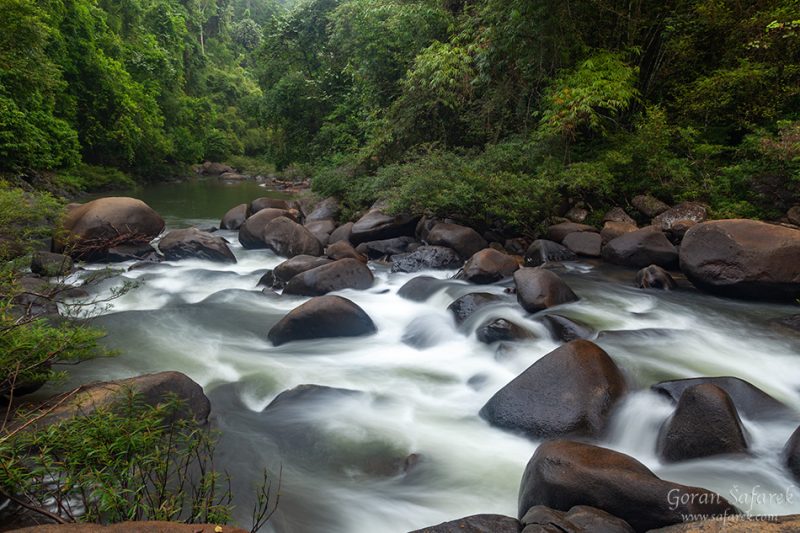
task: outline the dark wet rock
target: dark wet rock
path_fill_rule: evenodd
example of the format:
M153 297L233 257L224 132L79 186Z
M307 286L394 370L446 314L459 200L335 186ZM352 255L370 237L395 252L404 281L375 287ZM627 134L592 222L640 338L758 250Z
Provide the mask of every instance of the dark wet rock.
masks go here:
M587 232L576 232L568 235L563 239L563 245L578 255L590 257L599 257L601 253L602 241L601 235L597 233Z
M519 264L516 258L507 254L490 248L486 248L476 253L467 261L457 279L462 279L471 283L482 284L488 284L496 282L506 278L510 276L519 269Z
M464 295L452 302L447 308L453 315L457 324L462 324L477 311L481 308L485 306L502 302L504 298L498 295L484 292L476 292Z
M413 236L419 217L415 216L402 214L398 215L389 215L378 208L373 208L353 224L350 240L355 245L365 242L389 239L406 236Z
M660 382L652 386L651 389L670 398L673 402L677 402L686 389L701 384L713 384L725 391L731 398L738 412L751 419L771 419L785 417L793 412L789 407L748 382L737 377L701 377Z
M549 227L546 232L547 240L553 241L560 244L566 236L572 233L579 232L598 232L596 228L584 224L580 224L572 222L561 222L563 223L556 224Z
M700 289L724 296L763 300L794 301L800 296L800 230L751 220L735 219L706 222L693 227L685 234L680 251L681 269L689 280Z
M371 259L378 259L389 256L410 252L412 247L418 243L414 237L404 236L382 240L365 242L360 243L356 248L358 252L367 256Z
M462 260L466 260L474 254L488 246L487 241L473 229L465 226L439 222L428 232L425 240L428 244L447 247L453 249L461 256Z
M268 223L277 218L282 217L288 217L293 219L293 215L288 210L268 208L261 210L256 214L247 218L245 222L240 226L238 238L243 247L247 249L255 249L266 248L263 236L264 229Z
M520 533L522 527L520 523L517 519L495 514L481 514L466 517L413 531L409 533Z
M678 402L675 413L665 422L660 431L658 443L658 453L666 462L675 462L723 454L746 453L748 448L744 430L733 402L726 392L715 385L707 383L693 386L685 389Z
M247 218L248 204L239 204L226 212L223 216L220 223L220 228L226 230L238 230L244 223Z
M328 243L331 233L335 230L336 226L332 219L324 219L320 220L307 221L303 226L307 229L324 245Z
M611 263L629 267L640 268L653 264L669 269L678 267L678 252L661 231L651 226L628 233L609 241L603 249L602 254L603 259Z
M684 516L702 514L713 516L738 514L737 510L721 496L705 489L681 485L660 479L644 465L630 456L598 446L565 440L552 440L539 446L525 469L520 487L518 507L520 517L532 507L542 505L564 512L578 505L595 507L624 520L639 532L682 522Z
M353 224L352 222L348 222L336 228L330 235L328 242L328 244L333 244L341 241L350 242L350 237L352 230Z
M517 299L521 306L528 312L536 312L544 309L578 300L579 298L557 274L541 268L523 268L514 272Z
M73 268L73 260L67 255L41 251L33 252L30 268L32 273L47 277L63 276L69 274Z
M251 201L248 208L249 216L252 216L265 209L270 209L289 210L290 206L285 200L267 197L262 197Z
M791 436L785 445L783 453L785 463L789 470L796 480L800 481L800 426Z
M603 243L607 243L612 240L623 235L636 231L639 229L635 224L620 222L609 221L604 223L604 227L601 231L601 239Z
M272 249L276 254L290 258L299 255L323 256L323 246L317 238L303 226L285 217L278 217L267 223L262 233L262 238L267 248Z
M428 276L417 276L408 281L398 290L397 295L405 299L418 302L423 302L447 285L447 282L439 279Z
M674 224L680 221L691 221L695 223L704 222L707 218L707 208L701 204L694 202L682 202L653 218L652 224L664 231L670 230Z
M297 255L277 265L273 271L273 275L275 282L275 286L283 287L290 280L298 274L332 263L330 259L323 257L319 257L307 255Z
M374 334L377 330L371 318L357 305L351 301L339 296L327 295L313 298L289 312L286 316L271 328L268 335L269 340L276 346L292 341L325 338L362 336Z
M547 240L539 239L532 242L525 254L525 265L531 267L536 267L548 262L575 261L577 258L576 254L561 244Z
M668 210L669 206L663 202L652 196L648 195L640 195L634 197L631 203L635 209L645 216L652 218Z
M656 265L651 265L640 270L636 276L636 285L640 288L648 288L664 290L671 290L677 287L676 282L668 272L662 268Z
M578 340L565 344L541 358L494 395L480 411L480 416L494 426L518 432L534 439L552 438L570 435L597 437L604 431L613 408L627 391L626 382L620 370L606 352L590 341Z
M351 259L355 259L364 263L367 263L368 259L364 254L358 253L349 242L345 240L341 240L328 245L325 252L327 257L335 261L337 260L350 258Z
M676 245L680 244L688 231L690 229L698 223L692 220L679 220L674 222L666 233L667 236L672 243Z
M564 217L570 221L576 223L582 223L586 221L589 216L589 211L585 207L579 206L574 206L565 213Z
M340 205L337 199L333 197L327 197L316 205L311 212L306 217L306 222L319 220L334 219L338 218L341 210Z
M137 243L123 244L109 248L105 252L101 259L106 262L146 261L155 262L160 261L160 257L157 254L155 249L148 243Z
M585 506L575 506L567 512L560 511L539 505L530 508L520 520L523 527L523 533L634 533L633 529L627 522L604 511L593 507Z
M421 270L444 269L451 269L460 267L462 263L460 256L453 249L442 246L421 246L409 254L396 254L391 257L392 264L391 268L392 272L416 272Z
M506 239L503 244L504 248L507 254L515 255L524 256L528 249L530 241L524 238L518 237L516 238Z
M53 251L59 253L63 252L75 258L93 261L106 259L106 252L114 246L146 244L161 233L165 225L162 217L141 200L125 197L105 197L87 203L73 205L68 211L63 221L63 231L53 239Z
M479 327L476 332L478 341L488 344L504 341L519 341L536 338L535 334L525 328L503 318L492 320Z
M623 208L619 207L614 207L607 212L604 216L602 221L605 223L610 222L622 223L630 225L636 225L636 221L631 217L628 214Z
M271 289L276 288L281 288L282 286L276 279L273 270L269 270L263 274L257 283L256 287L263 286Z
M363 262L349 258L332 262L300 273L291 278L284 289L284 294L292 294L308 296L320 296L336 290L348 289L365 290L371 287L374 281L373 273Z
M167 260L178 260L192 258L224 263L237 263L236 259L225 239L194 228L172 230L158 242L158 248Z
M415 237L421 241L426 241L429 232L434 226L440 222L440 220L436 218L424 216L419 220L415 229Z
M579 339L590 339L594 337L596 333L591 327L578 321L556 314L551 314L541 318L542 322L551 334L554 340L567 342Z

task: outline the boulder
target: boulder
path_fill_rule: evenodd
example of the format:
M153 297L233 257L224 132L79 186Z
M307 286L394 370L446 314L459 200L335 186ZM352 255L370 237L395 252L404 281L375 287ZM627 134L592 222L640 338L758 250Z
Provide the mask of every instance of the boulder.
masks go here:
M563 222L558 224L552 225L547 229L546 235L548 240L558 243L562 243L563 239L569 234L577 232L598 232L596 228L584 224L580 224L572 222Z
M243 247L247 249L254 249L267 248L263 238L263 231L267 224L278 217L288 217L293 219L293 215L288 210L268 208L261 210L256 214L247 218L245 222L240 226L238 238Z
M285 200L267 197L262 197L251 201L248 207L250 217L265 209L270 209L289 210L290 206Z
M345 289L365 290L371 287L374 281L373 273L363 262L349 258L332 262L300 273L291 278L284 289L284 294L292 294L308 296L320 296L329 292Z
M518 508L520 518L532 507L542 505L558 510L566 511L578 505L595 507L624 520L639 532L682 522L685 515L728 516L739 512L720 495L701 488L686 486L660 479L644 465L630 456L598 446L565 440L551 440L540 445L526 467L520 486Z
M237 263L236 258L228 246L227 241L221 237L193 228L172 230L158 242L158 248L167 260L179 260L189 258L203 259L215 262L228 263Z
M149 243L143 242L141 243L132 243L115 246L107 249L102 259L103 261L112 262L140 261L147 262L156 262L161 260L157 254L155 249Z
M687 231L682 243L680 254L681 269L689 280L700 289L720 295L740 298L785 301L795 301L800 295L800 230L751 220L734 219L713 221L698 224Z
M524 533L634 533L633 528L625 521L597 508L586 506L575 506L567 512L560 511L539 505L530 508L520 520L522 524Z
M427 241L427 237L430 230L441 221L436 218L424 216L420 218L415 229L415 235L417 239L423 241Z
M503 318L491 320L479 327L476 332L478 341L488 344L504 341L518 341L536 338L535 334L525 328Z
M73 259L66 255L41 251L33 252L30 268L32 273L46 277L50 277L63 276L69 274L73 268Z
M736 377L700 377L660 382L650 388L658 393L666 396L676 403L683 394L686 389L701 384L712 384L720 388L729 395L737 411L746 417L754 420L782 418L792 415L792 411L789 407L748 382Z
M601 234L589 232L576 232L568 235L563 239L563 245L576 254L589 257L599 257L601 253L602 243L602 239Z
M239 204L226 212L223 216L220 223L220 228L226 230L238 230L244 223L247 218L248 204Z
M584 207L578 206L574 206L565 213L564 217L572 222L578 223L582 223L586 221L589 216L589 211Z
M604 223L609 222L614 222L626 224L636 226L636 221L626 213L624 209L620 207L614 207L609 210L604 216L602 220Z
M232 173L236 171L231 167L222 163L206 161L200 166L200 173L206 175L220 176L225 173Z
M391 268L392 272L416 272L422 270L447 269L459 268L463 262L459 255L453 249L442 246L420 246L411 253L403 254L396 254L391 257L392 264Z
M576 340L565 344L544 356L496 393L481 409L480 416L494 426L518 432L534 439L545 439L570 435L596 437L600 436L605 429L612 410L617 402L627 391L626 382L620 370L606 352L590 341Z
M330 235L328 242L328 244L332 244L341 241L350 242L350 237L352 232L352 228L355 223L349 222L336 228Z
M389 239L404 236L414 236L415 230L419 217L405 214L395 215L389 215L379 208L374 208L369 211L357 221L353 225L350 238L351 242L356 245L364 242Z
M606 221L601 232L601 239L604 244L616 238L631 232L637 231L638 227L634 224L622 222Z
M798 481L800 481L800 426L791 436L785 445L783 453L785 463L793 477Z
M670 230L677 221L691 221L695 223L704 222L707 218L707 208L701 204L694 202L683 202L654 217L651 224L666 232Z
M532 313L561 304L577 301L579 298L557 274L541 268L521 268L514 273L514 280L516 288L517 300L525 310Z
M319 256L323 255L323 246L317 238L303 226L286 217L281 216L272 220L266 224L262 233L262 238L267 248L271 249L278 255L292 258L297 255L304 255Z
M243 529L229 525L221 526L214 524L195 523L189 524L178 522L156 521L132 521L106 525L90 523L42 524L13 530L17 533L213 533L222 531L224 533L248 533Z
M291 311L269 330L268 337L275 347L292 341L325 338L366 336L375 333L377 330L371 318L357 305L351 301L339 296L327 295L313 298Z
M663 202L652 196L648 195L638 195L633 198L631 203L633 207L646 217L652 218L668 210L669 206Z
M220 180L229 181L233 182L236 181L243 181L251 179L251 176L243 174L236 172L225 172L218 176Z
M311 213L306 216L306 221L313 221L331 219L337 219L341 210L340 205L337 199L333 197L328 197L316 204Z
M336 229L336 225L332 219L323 219L319 220L308 221L303 225L307 229L324 245L328 243L331 233Z
M447 282L430 276L417 276L408 281L398 290L397 295L405 299L412 301L421 302L425 301L445 286Z
M789 223L794 224L792 225L800 226L800 206L792 206L787 212L786 217Z
M480 284L488 284L496 282L506 278L510 276L519 269L519 263L514 257L491 248L486 248L476 253L467 261L457 278L473 283Z
M660 431L657 448L659 454L666 462L674 462L722 454L746 453L747 445L744 430L733 402L724 390L710 383L705 383L692 386L684 390L678 402L675 413L665 422Z
M503 247L508 254L515 255L524 256L528 249L530 241L524 238L520 237L506 239L503 244Z
M517 519L501 515L489 514L481 514L467 517L416 530L409 533L520 533L522 527L520 523Z
M539 266L545 263L550 262L573 261L577 259L576 254L564 246L558 243L548 240L540 239L534 241L527 249L524 260L526 266L533 267Z
M664 290L671 290L677 287L676 282L668 272L662 268L656 265L650 265L637 272L636 279L636 285L640 288L650 288Z
M479 309L488 305L495 304L504 301L503 297L498 295L484 292L473 292L460 297L451 303L447 308L453 315L458 326L463 323Z
M356 251L348 241L344 240L340 240L328 245L325 252L327 257L335 261L348 258L355 259L364 263L368 263L368 257Z
M76 205L69 209L63 221L62 232L55 236L53 243L53 251L59 253L64 252L73 257L85 260L105 260L105 255L109 248L122 245L139 245L146 244L160 234L165 225L162 217L141 200L125 197L108 197L91 201L81 205Z
M466 260L474 254L488 246L487 241L473 229L468 227L455 224L445 223L439 222L427 234L425 241L431 245L445 246L454 250L461 256L462 260Z
M330 259L323 257L319 257L301 254L286 260L275 267L272 273L276 286L282 287L290 280L298 274L332 263Z
M553 340L567 342L579 339L589 339L595 337L595 332L592 328L585 324L557 314L551 314L541 318L542 322L551 334Z
M643 268L649 265L654 264L668 269L677 267L678 261L678 254L675 248L661 231L651 226L628 233L609 241L603 249L602 254L603 259L611 263L636 268Z
M735 517L721 518L717 517L712 519L683 523L652 530L652 533L794 533L800 530L800 515L787 515L783 516L747 516L742 520Z
M379 259L397 254L402 254L410 252L413 247L419 244L417 240L412 237L405 236L375 241L362 242L355 248L358 252L367 256L371 259Z
M697 224L697 222L690 220L676 220L667 231L666 234L669 239L674 245L680 245L687 231Z

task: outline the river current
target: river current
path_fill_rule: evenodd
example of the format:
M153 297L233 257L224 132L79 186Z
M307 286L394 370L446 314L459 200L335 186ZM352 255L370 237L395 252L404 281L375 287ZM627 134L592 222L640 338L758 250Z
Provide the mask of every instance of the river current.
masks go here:
M399 298L396 291L413 276L452 277L454 270L393 274L383 265L370 263L376 279L371 290L337 292L361 306L375 322L379 332L369 337L294 342L274 348L265 336L273 324L306 298L263 294L256 286L261 275L284 260L267 250L245 250L239 245L236 232L219 231L229 241L239 263L230 266L199 260L174 261L124 272L100 288L100 294L122 279L136 280L138 286L99 313L97 324L109 332L105 341L121 355L69 367L70 379L61 388L92 380L107 380L166 370L180 370L202 385L212 404L212 424L222 431L216 461L233 479L237 522L248 528L254 490L266 466L274 478L282 467L281 501L274 517L263 530L287 533L400 533L472 514L485 513L516 514L517 493L522 472L538 443L490 426L477 413L497 390L558 345L535 315L524 313L511 296L457 328L446 308L457 296L477 290L503 294L503 285L472 286L456 281L447 282L424 303ZM634 288L635 272L590 262L567 263L558 272L582 299L547 311L580 320L601 333L595 340L624 371L633 389L615 412L610 430L599 444L634 456L664 479L717 491L741 509L756 514L800 514L800 491L780 462L781 449L800 419L744 420L752 455L663 464L655 452L658 429L674 409L668 400L648 390L657 381L700 376L734 376L747 380L800 412L800 337L775 325L773 320L797 312L792 306L735 301L703 295L682 281L680 289L669 293ZM234 190L188 184L168 190L135 192L166 218L169 228L217 225L222 214L231 206L264 194L252 184ZM476 340L475 327L489 318L507 318L532 330L538 337L524 342L486 345ZM363 393L319 389L268 411L263 410L280 392L306 383ZM408 345L409 335L422 340L423 348Z

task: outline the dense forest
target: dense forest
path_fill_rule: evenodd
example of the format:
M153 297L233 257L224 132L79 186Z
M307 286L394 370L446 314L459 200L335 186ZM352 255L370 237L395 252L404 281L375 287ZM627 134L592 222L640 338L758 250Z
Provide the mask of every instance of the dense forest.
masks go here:
M797 197L800 169L800 1L735 2L723 0L653 2L604 0L552 1L442 0L304 0L287 4L269 0L2 0L0 59L0 168L12 172L56 170L61 181L88 188L125 179L117 170L141 180L156 180L186 173L189 165L211 159L246 167L256 161L312 176L318 193L342 197L353 212L378 199L388 199L394 207L454 217L473 224L529 231L539 221L581 201L592 207L625 203L636 193L649 192L669 202L690 198L708 202L716 216L775 217Z

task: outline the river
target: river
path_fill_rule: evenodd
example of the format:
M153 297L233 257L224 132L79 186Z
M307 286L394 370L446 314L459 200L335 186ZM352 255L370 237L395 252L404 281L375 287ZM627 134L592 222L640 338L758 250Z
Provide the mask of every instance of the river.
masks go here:
M455 326L445 307L459 295L479 289L502 294L504 286L476 287L453 281L422 304L398 298L396 291L416 274L391 274L384 266L371 264L377 281L369 291L340 291L363 308L374 320L379 332L370 337L296 342L274 348L265 336L273 324L305 299L264 295L255 286L263 273L284 260L267 250L242 250L235 232L223 231L239 262L230 266L197 260L169 262L120 274L140 284L96 319L109 333L105 342L121 351L119 356L69 367L71 378L62 388L90 380L106 380L165 370L180 370L201 384L212 401L212 422L222 433L216 462L233 476L237 522L248 528L253 490L264 468L283 471L281 499L276 515L263 530L290 533L400 533L479 512L515 515L520 475L538 443L491 427L477 416L481 407L499 388L557 346L535 315L526 314L512 299L483 311L483 316L510 318L537 333L538 339L499 347L478 343L473 326L463 331ZM770 320L797 312L793 306L741 302L704 295L687 286L668 293L634 288L634 272L589 262L575 262L558 272L582 299L554 310L607 333L595 340L625 372L634 390L616 411L609 434L598 444L633 455L665 479L715 490L746 511L769 514L800 513L800 491L781 464L780 450L800 420L794 418L769 421L744 419L753 455L662 464L654 451L658 429L674 408L648 388L657 381L689 377L731 375L743 378L800 411L800 338L775 326ZM222 185L212 180L149 187L129 194L142 198L163 215L169 227L217 225L222 214L234 205L266 194L255 184ZM324 391L278 409L261 412L280 392L303 384L313 384L364 392L359 395ZM420 350L401 341L409 329L425 337L428 347ZM792 493L791 502L770 501L766 494ZM413 463L404 474L399 466L413 453ZM453 270L423 273L447 279Z

